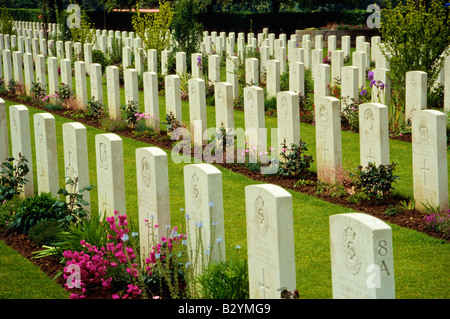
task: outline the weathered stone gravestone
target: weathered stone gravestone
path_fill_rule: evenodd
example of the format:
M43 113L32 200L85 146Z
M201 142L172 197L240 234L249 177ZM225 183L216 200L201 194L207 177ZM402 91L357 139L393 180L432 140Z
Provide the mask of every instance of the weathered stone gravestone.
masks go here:
M299 96L295 92L289 91L284 91L277 94L277 115L278 137L278 148L276 149L281 149L281 144L285 143L288 148L290 148L292 144L299 145L300 141L300 113L298 105L299 105Z
M103 103L103 83L102 70L102 66L98 63L92 63L90 66L90 74L91 96L92 100L97 101Z
M220 261L226 259L225 250L224 216L223 207L222 174L217 168L209 164L192 164L184 166L185 211L186 215L186 225L188 240L188 253L193 264L197 272L201 271L202 267L207 265L209 261Z
M448 174L446 144L446 125L447 117L444 113L434 110L421 110L412 113L412 144L413 166L413 178L414 196L417 210L425 211L424 205L430 205L434 208L439 207L441 211L446 211L449 207L448 192Z
M166 114L172 113L177 120L182 124L182 118L181 95L181 91L180 86L181 80L178 75L165 75L165 86Z
M23 198L31 196L34 194L34 182L33 159L32 155L30 131L29 112L27 107L23 105L13 105L9 107L10 119L11 143L12 153L12 157L17 160L19 160L19 153L26 158L28 162L26 163L29 169L29 171L24 178L28 181L21 187L20 193L20 197Z
M245 192L248 260L248 268L250 299L281 299L281 290L286 289L292 292L296 289L296 279L292 198L291 194L277 185L264 184L245 186Z
M266 134L261 134L265 128L264 98L264 91L262 88L255 86L250 86L245 88L244 89L244 106L245 128L245 132L247 144L249 151L250 158L255 162L258 157L258 152L266 152L266 141L267 137Z
M194 145L201 146L206 142L203 137L205 132L207 128L206 105L206 84L204 80L199 78L193 78L188 81L189 91L189 108L191 137L193 141Z
M215 86L215 98L216 120L216 129L219 129L223 127L228 134L233 134L234 128L234 113L232 87L231 83L223 82L218 82Z
M115 120L121 119L121 114L120 109L121 105L120 100L120 93L119 74L119 70L117 66L106 66L106 72L107 90L109 117Z
M99 213L100 215L113 216L115 211L119 211L120 215L126 213L125 196L125 183L124 176L123 153L122 139L117 135L113 133L108 133L104 134L98 134L95 136L96 152L97 174L98 203Z
M340 107L339 100L333 97L318 97L316 101L315 123L316 127L316 152L317 174L318 180L328 183L338 183L338 173L342 166L341 128Z
M87 95L86 72L85 62L81 61L77 61L74 63L75 69L75 76L76 98L78 103L79 103L81 108L86 109L87 109L88 96ZM47 59L50 60L51 58Z
M427 73L422 71L410 71L406 73L406 80L405 103L405 120L411 120L411 114L416 111L426 109L427 107Z
M360 145L360 162L361 166L366 167L369 162L373 163L377 166L381 164L385 165L389 165L389 138L388 107L379 103L366 103L359 106L359 123Z
M150 118L146 120L146 126L150 127L156 132L160 132L159 117L159 107L158 84L158 78L157 73L153 72L144 72L143 76L144 96L144 106L145 112Z
M258 59L254 58L247 58L246 61L245 66L246 64L245 71L245 82L247 86L255 85L259 85L259 70L258 63L259 63Z
M276 60L268 60L267 63L267 81L266 79L267 97L269 98L276 97L276 95L280 90L280 61Z
M333 295L333 299L395 299L395 287L392 238L391 227L384 222L370 215L359 213L347 213L343 214L331 215L329 221Z
M4 100L0 98L0 165L4 162L6 158L8 158L10 154L9 150L9 146L8 129L7 124L6 105Z
M166 236L167 233L166 226L170 224L170 205L169 194L168 163L167 154L162 150L156 147L145 147L136 149L137 192L138 200L139 230L141 261L144 262L149 255L153 246L161 242L161 236Z
M125 104L129 104L133 102L139 102L138 85L138 74L136 70L134 69L125 69L124 72L124 82L125 100Z
M344 110L345 107L352 104L354 100L358 99L359 92L358 81L358 68L354 66L346 66L342 68L341 73L342 77L341 82L341 110Z
M58 165L56 140L55 121L54 116L49 113L38 113L33 116L34 124L35 141L36 163L38 192L40 193L44 192L51 193L56 197L59 189L59 182Z
M66 184L66 190L70 193L75 193L86 186L90 185L89 176L89 166L87 140L87 131L85 126L78 122L62 124L64 156L64 166L65 182L69 179L73 180L77 179L78 181L74 188L71 184ZM90 204L84 207L89 214L91 212L90 199L90 193L86 190L83 194L83 199Z
M444 108L445 112L450 112L450 55L449 55L445 58L444 77Z
M304 63L295 61L289 63L289 90L298 93L296 94L300 94L304 95Z

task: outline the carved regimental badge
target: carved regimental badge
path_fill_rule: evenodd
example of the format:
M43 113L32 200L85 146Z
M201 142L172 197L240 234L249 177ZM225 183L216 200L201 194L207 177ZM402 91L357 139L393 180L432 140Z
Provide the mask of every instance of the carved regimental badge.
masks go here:
M255 202L255 217L258 229L261 235L263 236L267 233L268 227L268 217L266 208L264 205L264 201L261 196L258 196Z
M345 266L349 272L353 275L357 275L359 273L361 266L360 256L355 245L356 238L357 236L351 227L347 227L343 233L343 258Z
M197 209L200 208L202 201L201 191L200 188L199 183L199 179L197 175L195 174L193 174L191 181L191 187L193 202L195 206Z

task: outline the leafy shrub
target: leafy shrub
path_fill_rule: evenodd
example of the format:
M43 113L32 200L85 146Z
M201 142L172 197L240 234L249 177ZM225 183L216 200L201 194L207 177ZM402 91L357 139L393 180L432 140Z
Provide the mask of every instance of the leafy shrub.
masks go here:
M279 163L278 174L282 176L291 177L302 177L307 175L309 169L313 161L312 156L304 155L307 150L307 144L300 140L298 145L292 143L289 149L284 141L282 144L282 152L280 153L282 158Z
M135 127L137 119L136 115L139 111L139 103L136 101L132 101L126 105L122 105L120 109L122 114L125 118L126 123L131 127Z
M39 102L42 100L46 93L46 89L44 87L41 83L38 83L32 82L32 85L31 90L32 96L35 100L35 101Z
M20 206L8 227L9 230L16 232L27 234L31 227L44 220L62 220L67 214L67 206L65 202L61 202L56 199L49 193L41 193L27 198L21 202Z
M313 101L313 100L306 95L299 93L299 100L300 118L306 122L308 123L312 123L314 122L315 112L315 107Z
M104 107L102 102L91 99L92 100L88 101L87 107L88 111L87 115L91 117L96 121L105 116L105 114Z
M270 97L272 98L264 99L264 107L265 111L272 110L276 110L277 108L277 98L275 97Z
M341 113L341 120L345 123L347 123L350 127L351 131L355 132L359 132L359 105L363 103L360 99L348 98L344 98L342 100L344 104L344 107Z
M40 245L46 245L52 243L58 239L58 235L63 229L58 221L54 220L44 220L39 222L35 225L31 227L28 234L31 240Z
M427 91L429 93L442 67L443 60L449 51L450 23L449 25L450 11L444 5L446 0L433 0L429 1L421 0L408 0L404 2L400 2L393 0L389 0L386 7L381 11L381 23L380 30L384 45L380 48L382 53L391 52L389 60L390 66L390 77L393 90L399 92L400 96L404 99L405 91L406 72L414 70L427 72L428 78ZM414 39L414 45L411 45L411 39Z
M73 94L70 89L69 86L69 85L62 83L60 87L58 87L56 92L58 96L62 103L63 103L69 99Z
M102 73L105 73L106 67L108 66L109 62L107 58L104 53L100 50L95 49L93 50L92 51L92 63L97 63L101 65Z
M374 163L369 162L367 167L358 166L357 171L354 175L356 178L355 182L357 189L363 192L371 199L383 199L387 198L391 196L392 185L400 176L394 175L394 171L397 164L393 163L390 165L385 165L381 164L377 167Z
M26 157L19 153L19 159L14 159L14 157L9 157L2 163L0 173L0 201L9 200L16 194L20 194L22 186L28 181L25 177L29 171ZM18 162L15 165L14 162Z
M210 263L203 271L198 279L200 296L205 299L248 299L249 297L248 269L247 262L245 259L235 257L227 261L223 261L215 263Z

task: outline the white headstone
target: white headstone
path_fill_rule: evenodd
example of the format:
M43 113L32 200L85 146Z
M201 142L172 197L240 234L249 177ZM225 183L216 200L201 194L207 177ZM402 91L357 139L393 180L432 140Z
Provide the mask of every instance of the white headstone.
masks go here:
M329 222L330 232L330 244L332 275L333 299L395 299L395 287L392 236L391 227L384 222L370 215L359 213L344 213L330 216Z
M341 50L333 50L331 54L331 85L338 84L336 83L341 83L342 85L341 76L341 72L342 68L344 65L344 52Z
M237 100L239 92L238 71L238 58L234 56L230 56L232 57L227 57L226 62L226 82L231 84L233 89L232 88L233 96L233 100Z
M246 85L250 86L253 85L259 85L259 70L258 63L259 63L258 59L254 58L247 58L245 62L245 81Z
M189 108L191 136L194 144L199 146L203 145L205 141L203 137L205 132L207 128L206 107L206 84L204 80L199 78L193 78L188 81L189 91Z
M143 76L144 96L144 106L145 112L150 118L146 120L146 125L152 128L156 132L160 132L159 117L159 107L158 84L158 77L157 73L153 72L144 72Z
M200 271L202 266L206 266L205 259L209 259L212 261L220 261L225 260L225 243L224 220L223 202L222 179L222 174L220 170L209 164L192 164L184 166L185 211L186 215L186 227L188 234L188 251L195 268ZM199 237L201 233L201 242Z
M59 188L59 181L57 151L56 139L55 122L54 116L49 113L37 113L33 115L34 125L36 158L36 170L38 190L39 193L45 192L48 193L52 193L56 198Z
M353 58L352 62L354 66L358 67L358 87L361 88L362 86L366 87L366 53L362 51L354 51L353 54L352 58Z
M26 181L25 185L21 186L20 197L23 198L31 196L34 194L34 182L33 161L31 145L29 113L28 108L23 105L13 105L9 107L10 119L11 143L12 153L12 157L17 160L19 159L19 153L27 159L27 164L29 171L25 176Z
M406 80L405 103L405 116L406 120L411 119L411 114L416 111L426 109L427 107L427 73L422 71L407 71L406 74Z
M317 174L318 180L329 183L338 183L338 171L342 166L341 128L340 107L339 100L333 97L320 97L315 100L316 106L315 118L316 134L316 152Z
M89 178L89 165L86 127L82 124L77 122L76 122L62 124L64 156L64 166L65 182L69 179L73 180L78 179L77 185L74 189L70 184L66 184L66 190L71 193L75 193L86 186L90 185ZM90 192L86 190L83 194L83 199L90 204L86 206L82 206L90 213L91 212L90 199Z
M267 97L268 98L276 97L277 94L280 90L280 61L276 60L270 60L268 61L267 62L267 79L266 83Z
M165 86L166 110L166 114L172 113L177 120L182 124L182 118L181 95L181 91L180 86L181 80L178 75L165 75Z
M98 134L95 136L96 152L97 174L98 203L99 213L100 215L113 216L115 211L119 211L120 215L126 213L125 196L125 189L123 152L122 139L117 135L113 133L107 133L105 134Z
M61 80L61 84L63 84L67 85L70 91L73 92L72 69L72 65L70 60L66 59L62 59L60 60Z
M358 75L358 68L354 66L346 66L342 68L341 73L342 77L341 82L341 110L345 110L343 109L354 102L352 101L358 99L359 93L359 89L358 84L359 86Z
M77 101L80 105L81 108L86 109L88 100L87 92L86 75L86 71L85 62L81 61L77 61L74 63L75 69L75 77L76 97Z
M0 98L0 165L4 162L6 158L8 158L10 154L9 150L9 146L8 129L7 124L6 105L4 100Z
M216 121L216 129L223 127L227 133L232 133L234 129L234 109L233 102L232 85L227 82L218 82L215 86L215 99Z
M449 55L445 58L444 75L444 111L446 112L450 112L450 55Z
M280 186L268 184L245 186L247 240L248 262L248 270L250 299L281 299L281 290L285 289L292 292L296 289L296 280L293 217L292 195Z
M31 94L31 90L34 80L34 74L33 57L31 53L26 53L23 55L24 71L24 77L25 91L28 96L32 95Z
M381 164L385 165L389 165L389 138L388 107L379 103L364 103L359 106L359 123L360 145L360 162L361 166L366 167L369 162L374 163L377 167Z
M98 63L92 63L90 67L91 71L90 74L91 96L92 100L96 101L104 103L103 102L103 85L102 66Z
M167 154L162 150L156 147L143 147L136 149L137 194L138 200L139 231L141 262L144 262L149 255L151 251L152 246L161 243L161 236L167 236L167 231L165 226L170 225L170 207L169 192L168 163Z
M412 115L412 144L413 166L413 178L414 196L417 209L424 211L424 205L428 204L435 208L439 206L441 212L449 209L448 188L448 176L446 142L446 137L447 117L444 113L434 110L416 110Z
M297 93L290 91L286 91L277 93L277 114L278 136L278 146L280 150L281 144L285 143L287 147L291 148L291 144L299 145L300 139L300 121L299 100L299 96Z
M106 69L107 93L108 100L109 118L117 120L121 118L120 105L121 107L120 98L119 73L119 70L117 66L107 66Z
M245 128L245 134L250 156L252 160L256 160L260 152L266 152L266 142L267 138L266 134L262 134L265 128L264 96L264 91L262 88L255 86L251 86L244 88L244 106Z
M295 93L304 95L304 81L305 83L304 74L304 63L294 61L289 64L289 90L295 92Z
M138 74L136 70L134 69L125 69L124 72L124 80L125 100L125 104L128 104L132 102L139 102L138 87Z
M220 56L218 55L210 55L208 58L208 78L212 83L216 83L220 82Z

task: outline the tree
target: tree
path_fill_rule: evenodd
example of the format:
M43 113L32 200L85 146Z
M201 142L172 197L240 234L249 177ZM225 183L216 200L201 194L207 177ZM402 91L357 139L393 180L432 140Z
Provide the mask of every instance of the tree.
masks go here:
M450 11L444 7L446 0L429 0L428 7L425 0L407 0L403 3L399 2L398 5L395 0L389 0L386 8L381 10L381 27L380 29L385 46L380 47L383 54L389 54L390 71L391 83L392 89L398 92L401 98L404 98L406 72L414 70L427 72L428 76L428 93L430 93L432 88L443 65L445 55L450 53Z

